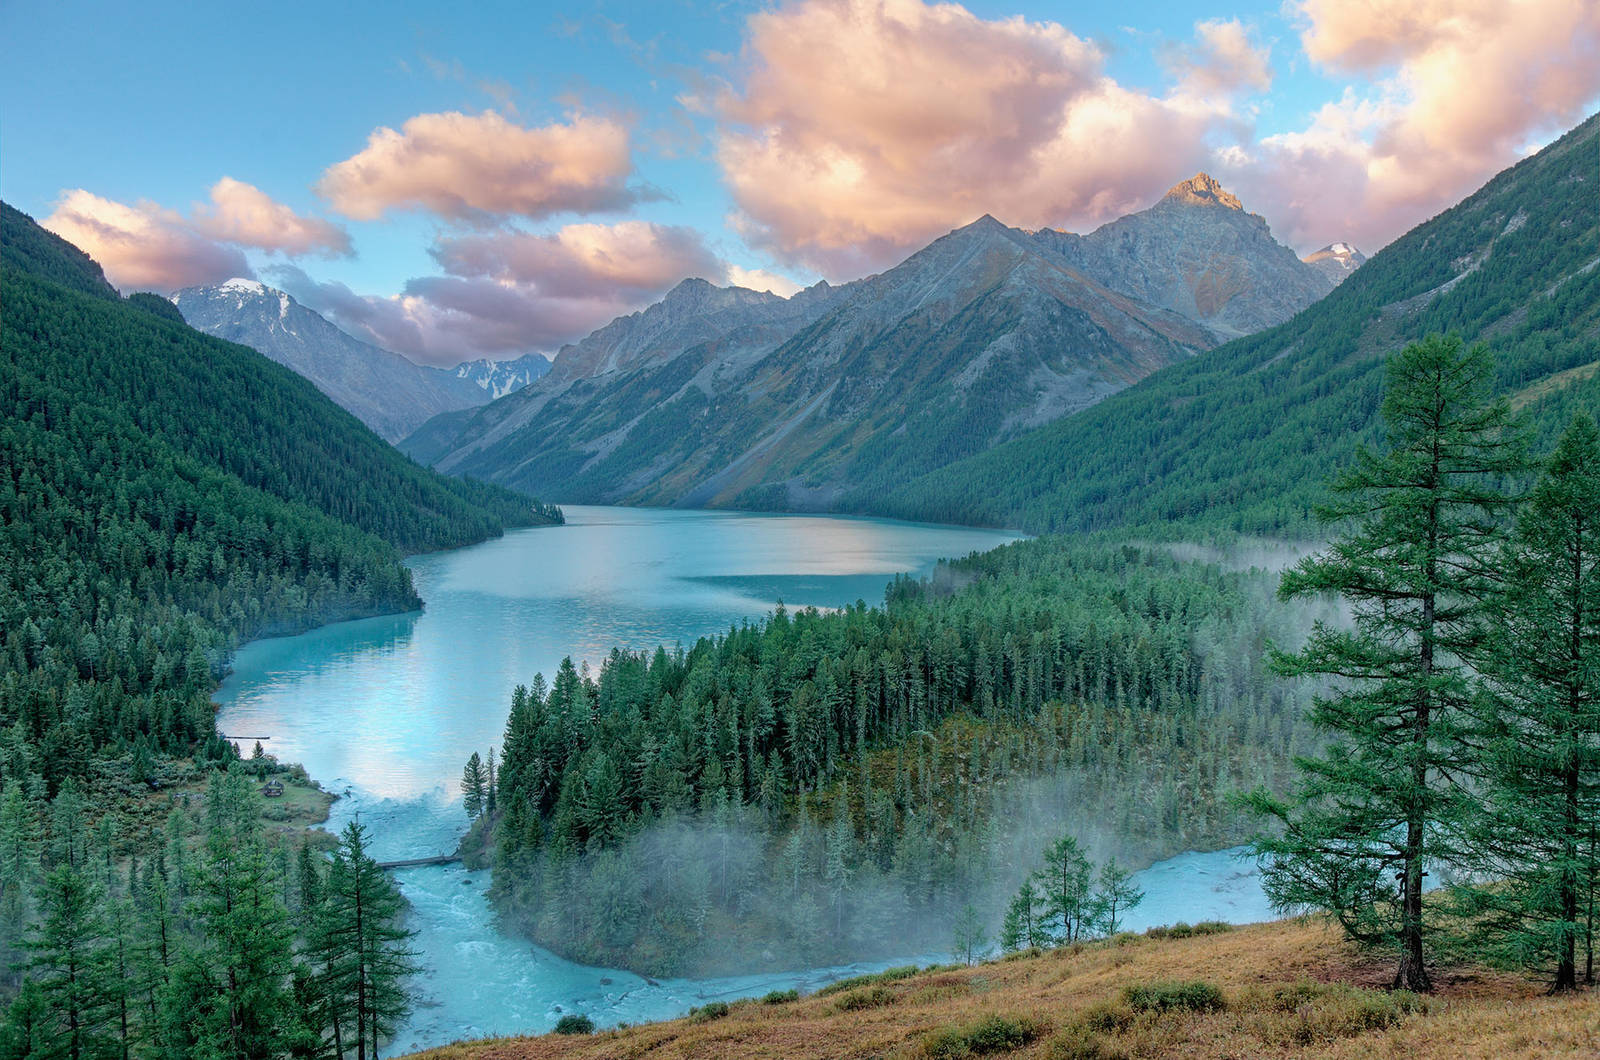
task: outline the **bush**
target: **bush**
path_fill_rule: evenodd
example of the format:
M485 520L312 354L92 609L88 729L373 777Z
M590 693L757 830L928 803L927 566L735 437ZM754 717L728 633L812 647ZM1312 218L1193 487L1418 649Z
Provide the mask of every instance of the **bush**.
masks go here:
M870 985L878 981L878 977L870 974L845 978L826 985L816 991L816 996L825 996Z
M730 1011L730 1007L727 1002L719 1001L712 1001L703 1006L691 1008L688 1017L689 1021L695 1023L711 1022L726 1017Z
M967 1057L995 1055L1010 1052L1028 1045L1038 1039L1046 1029L1030 1019L992 1015L975 1023L958 1028L948 1028L935 1032L923 1040L921 1053L928 1060L960 1060Z
M1223 1010L1226 1006L1222 993L1215 985L1202 981L1176 981L1125 988L1124 998L1135 1012L1154 1012L1163 1013L1171 1011L1215 1012Z
M596 1024L586 1015L571 1013L562 1016L555 1025L554 1033L566 1035L587 1035L593 1033Z
M1125 1060L1126 1053L1107 1044L1099 1034L1080 1024L1067 1028L1049 1041L1046 1053L1049 1060Z
M760 1000L765 1004L776 1005L797 1001L799 997L798 989L789 989L787 990L774 990L762 996Z
M1133 1022L1134 1012L1125 1004L1113 1001L1099 1001L1085 1009L1079 1020L1080 1025L1090 1030L1102 1033L1115 1033L1124 1030Z
M888 968L877 976L877 981L888 982L900 980L919 974L920 969L914 965L908 965ZM931 970L942 966L929 966Z
M885 1006L897 1001L894 992L881 985L844 994L834 1005L837 1011L855 1011Z

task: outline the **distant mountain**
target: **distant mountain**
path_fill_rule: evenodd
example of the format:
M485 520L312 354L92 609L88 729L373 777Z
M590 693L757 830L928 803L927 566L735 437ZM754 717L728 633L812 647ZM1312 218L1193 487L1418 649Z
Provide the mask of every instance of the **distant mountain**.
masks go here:
M1358 249L1345 242L1335 242L1307 256L1303 260L1306 264L1310 265L1337 284L1343 282L1350 274L1367 261L1367 256Z
M254 280L234 279L217 286L182 289L172 299L189 324L205 333L250 347L303 376L388 441L398 441L436 414L485 403L492 396L479 381L447 370L418 365L401 356L355 339L287 294Z
M1234 338L1279 323L1328 293L1334 283L1274 239L1264 218L1245 211L1240 201L1204 172L1171 188L1158 203L1146 210L1113 221L1085 236L1043 229L1034 236L1105 287L1177 313L1202 324L1220 339Z
M1357 443L1376 441L1386 355L1430 333L1451 332L1489 344L1496 356L1499 385L1546 440L1554 436L1576 408L1600 415L1600 173L1595 166L1600 127L1598 114L1543 150L1496 176L1476 193L1387 246L1324 298L1281 326L1235 341L1159 373L1089 410L937 471L892 492L859 490L842 505L850 510L922 519L1019 527L1037 532L1121 528L1178 520L1258 533L1303 532L1329 473L1351 459Z
M546 381L466 417L447 417L456 429L430 424L401 447L441 469L574 500L703 506L826 508L844 490L872 482L896 482L1093 403L1162 366L1207 349L1216 340L1206 327L1097 285L1032 236L986 217L939 240L888 272L837 288L820 284L789 298L687 280L654 307L618 320L559 354Z
M838 287L820 283L789 298L688 279L649 309L616 320L558 354L546 379L482 409L442 415L400 443L405 451L437 468L576 501L814 509L828 507L850 490L888 488L1101 400L1168 364L1184 360L1256 321L1278 322L1331 288L1331 283L1272 238L1265 223L1203 176L1180 185L1155 207L1086 236L1014 230L987 216L942 238L887 272Z
M464 362L449 370L456 378L468 380L485 392L489 401L524 388L548 373L551 367L550 358L534 352L515 359L501 360L478 359Z

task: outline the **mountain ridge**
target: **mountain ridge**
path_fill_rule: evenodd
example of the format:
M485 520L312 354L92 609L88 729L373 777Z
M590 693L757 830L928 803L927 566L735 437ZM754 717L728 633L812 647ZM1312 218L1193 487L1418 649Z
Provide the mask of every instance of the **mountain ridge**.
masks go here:
M828 508L853 487L883 488L1095 403L1155 370L1209 348L1230 333L1232 319L1282 319L1332 286L1272 238L1264 221L1229 204L1238 200L1201 173L1132 221L1137 238L1117 241L1115 227L1087 237L1008 227L988 213L932 242L891 269L838 286L820 282L787 298L686 279L658 303L614 321L558 353L546 380L482 409L435 418L399 444L416 459L439 468L575 501L807 509ZM1234 282L1206 320L1195 294L1225 287L1214 275L1167 297L1183 255L1225 259ZM1210 240L1219 229L1233 240L1219 252L1181 245Z

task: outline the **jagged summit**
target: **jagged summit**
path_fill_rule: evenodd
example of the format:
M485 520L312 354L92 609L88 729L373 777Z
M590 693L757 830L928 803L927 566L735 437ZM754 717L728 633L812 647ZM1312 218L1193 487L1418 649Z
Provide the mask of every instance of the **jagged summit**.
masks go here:
M1242 202L1206 172L1198 172L1195 177L1177 184L1166 193L1163 199L1193 205L1214 206L1243 211Z

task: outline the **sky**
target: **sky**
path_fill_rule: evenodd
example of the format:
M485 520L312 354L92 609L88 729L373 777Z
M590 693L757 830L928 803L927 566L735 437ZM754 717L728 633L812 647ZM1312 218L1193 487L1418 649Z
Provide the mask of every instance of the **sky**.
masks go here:
M333 2L233 5L0 1L0 196L93 255L120 289L168 291L247 275L280 287L358 336L428 364L548 352L653 301L689 275L786 294L820 279L841 283L891 266L935 237L988 213L1013 226L1083 231L1148 205L1198 170L1212 173L1300 254L1341 239L1372 253L1600 108L1600 4L1592 0L1301 0L1208 4L881 0L671 0L634 4Z

